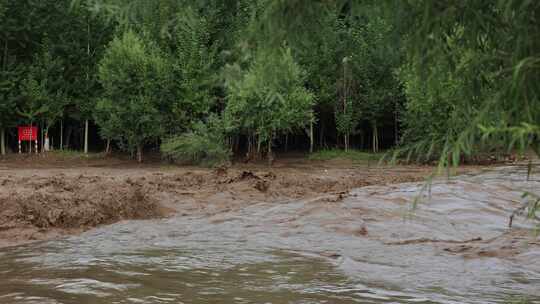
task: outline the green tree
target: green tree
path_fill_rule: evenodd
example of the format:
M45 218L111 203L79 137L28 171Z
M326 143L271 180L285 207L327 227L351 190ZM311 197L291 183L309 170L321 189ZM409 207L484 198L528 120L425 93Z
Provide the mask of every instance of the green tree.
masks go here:
M19 80L22 76L22 70L17 66L13 65L6 52L2 58L2 63L0 73L0 155L6 155L6 129L13 126L16 122L16 116L17 96L14 92L16 91Z
M169 132L181 133L190 127L192 123L201 119L207 115L214 103L215 97L212 92L216 84L214 60L216 56L216 50L211 47L209 24L205 17L189 6L182 12L182 17L177 18L178 22L173 30L174 40L174 49L171 55L175 83L170 112Z
M25 75L32 59L34 48L33 41L36 41L42 31L44 17L33 22L28 16L34 16L40 11L41 7L38 2L31 5L25 1L11 1L1 0L0 5L0 43L0 154L4 155L6 151L6 130L16 124L18 120L17 109L21 108L23 100L20 91L22 80L29 77Z
M109 112L112 106L110 100L106 98L101 98L96 102L96 106L93 112L93 118L96 123L99 127L99 134L102 138L106 140L105 154L109 154L111 151L111 142L114 140L122 140L121 135L119 131L123 126L119 116L118 116L116 112Z
M17 114L24 118L24 121L32 126L40 116L48 111L48 101L49 97L47 93L46 80L40 78L32 68L27 72L27 76L22 81L20 85L20 90L21 94L18 102L17 111L16 109ZM32 144L30 141L29 146L29 151L32 151Z
M458 128L450 127L444 136L440 154L441 164L457 164L463 154L470 155L483 140L504 140L507 149L518 148L523 149L531 147L538 153L540 148L540 88L539 84L540 18L540 3L536 1L513 0L505 1L450 1L442 2L420 1L396 3L401 27L409 29L405 42L412 75L406 79L411 90L425 95L427 100L436 95L449 96L446 100L462 100L450 103L452 110L450 124ZM432 84L431 77L446 80L440 85ZM448 106L448 102L442 100L442 106ZM430 83L422 89L422 82ZM439 66L439 70L432 68Z
M349 148L350 135L355 133L358 124L360 120L360 116L358 104L359 102L359 98L357 90L357 83L353 77L350 57L344 57L342 61L342 68L343 72L338 89L340 93L336 101L335 108L335 114L336 128L339 134L343 136L344 147L347 152Z
M98 64L111 38L116 24L103 11L95 12L95 3L91 0L72 1L68 0L66 6L63 10L68 13L64 18L69 25L64 25L68 30L63 30L64 34L56 37L57 52L65 59L66 77L76 80L66 85L66 96L70 102L69 111L67 115L83 123L84 132L83 151L88 154L89 145L88 141L89 121L93 118L93 114L96 104L102 93L98 78Z
M401 94L401 87L396 78L395 69L399 66L401 57L400 51L396 49L396 44L392 39L392 27L376 6L372 11L375 15L369 17L365 23L355 24L352 33L353 40L358 47L353 56L353 62L356 74L360 75L359 86L360 96L362 100L359 106L361 119L371 126L372 132L372 145L373 152L379 152L379 128L385 125L391 125L396 123L393 117L396 101Z
M268 148L268 159L272 157L271 152L273 141L277 134L306 126L313 118L313 95L303 85L303 72L299 66L294 60L290 50L285 48L275 51L259 49L248 69L245 73L239 73L237 78L230 78L227 86L229 91L227 106L225 110L225 118L233 128L244 131L250 136L257 139L258 145L266 143Z
M335 76L338 80L338 95L335 102L335 114L337 131L344 137L345 150L349 148L349 136L358 132L367 133L363 130L358 130L359 123L364 122L364 126L370 126L372 133L372 146L374 153L379 151L379 127L395 123L393 117L396 99L400 94L401 88L394 74L394 69L398 67L400 62L400 54L395 49L396 45L391 40L392 28L385 18L381 17L374 8L367 8L367 13L359 15L352 11L341 20L336 21L336 31L338 38L341 42L335 51L338 58L342 58L340 62L334 64L339 67L338 72Z
M39 120L42 126L42 134L47 133L52 126L62 117L65 107L68 103L65 94L65 88L69 86L64 77L64 63L60 58L54 57L50 50L50 43L46 38L43 43L42 48L39 53L35 56L31 68L31 73L40 84L44 110L40 115Z
M97 120L101 127L111 134L113 129L121 146L131 152L136 151L138 162L142 161L143 148L145 144L158 139L163 134L164 128L163 121L164 113L160 112L167 100L162 99L162 93L170 89L171 77L170 64L162 55L155 45L142 39L133 32L129 30L119 38L115 38L110 44L99 66L99 79L104 89L104 98L97 104L96 116L106 113L106 117Z
M306 71L306 87L314 93L315 104L314 108L319 126L319 146L325 146L325 135L330 134L334 131L330 129L335 118L335 108L339 99L338 89L339 85L338 79L343 73L341 62L343 61L342 44L339 33L342 28L342 24L339 20L337 12L332 11L327 14L323 15L317 26L310 27L306 29L313 32L309 35L309 43L305 43L294 48L297 60ZM352 103L352 98L347 100Z

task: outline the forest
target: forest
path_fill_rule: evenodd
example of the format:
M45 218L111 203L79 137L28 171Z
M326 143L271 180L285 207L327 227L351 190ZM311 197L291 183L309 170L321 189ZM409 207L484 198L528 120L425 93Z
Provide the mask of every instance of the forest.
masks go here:
M458 163L481 153L503 152L518 149L540 150L540 2L521 0L491 1L448 1L292 0L0 0L0 127L2 155L17 152L17 125L39 126L41 148L44 136L50 137L52 149L71 149L85 151L121 151L143 162L145 152L158 152L165 158L179 162L216 163L240 156L249 159L267 158L271 162L276 152L293 150L307 152L331 148L394 152L391 156L420 161L439 160L444 163ZM26 153L32 146L23 145Z

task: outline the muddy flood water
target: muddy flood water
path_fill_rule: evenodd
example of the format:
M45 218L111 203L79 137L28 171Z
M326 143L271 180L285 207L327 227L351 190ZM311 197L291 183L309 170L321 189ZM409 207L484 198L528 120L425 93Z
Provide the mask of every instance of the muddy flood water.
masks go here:
M527 221L522 216L515 218L512 229L507 228L510 213L523 204L523 191L540 192L540 178L538 174L526 181L526 167L506 167L474 175L434 181L429 188L423 183L410 183L387 186L373 186L357 189L335 202L322 198L303 201L254 202L248 207L211 216L179 216L160 220L126 221L63 239L0 249L0 303L300 303L526 303L540 303L540 239L535 232L535 223ZM415 210L411 211L412 203L421 191L421 198Z

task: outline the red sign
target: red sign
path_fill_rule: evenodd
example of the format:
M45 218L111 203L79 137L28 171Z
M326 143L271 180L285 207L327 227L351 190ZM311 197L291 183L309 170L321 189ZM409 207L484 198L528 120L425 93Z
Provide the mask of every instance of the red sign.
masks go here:
M38 130L36 126L31 126L33 127L27 126L19 126L18 129L18 140L21 141L33 141L37 140L38 132Z

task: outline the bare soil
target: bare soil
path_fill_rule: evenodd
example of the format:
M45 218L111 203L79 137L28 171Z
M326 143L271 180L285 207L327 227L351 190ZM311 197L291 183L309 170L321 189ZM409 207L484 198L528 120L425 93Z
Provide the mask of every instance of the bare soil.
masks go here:
M0 159L0 247L10 246L82 232L97 226L129 219L146 219L180 215L190 215L197 214L211 216L241 208L255 202L280 202L291 200L316 198L331 201L339 201L346 197L351 189L372 185L381 185L405 182L421 181L434 171L432 167L410 166L384 167L353 164L347 161L309 161L303 158L290 158L278 159L271 168L262 164L241 164L215 169L192 167L179 167L156 162L140 165L130 161L113 158L61 158L51 154L47 156L12 156ZM477 167L464 167L459 172L468 172L480 169Z

